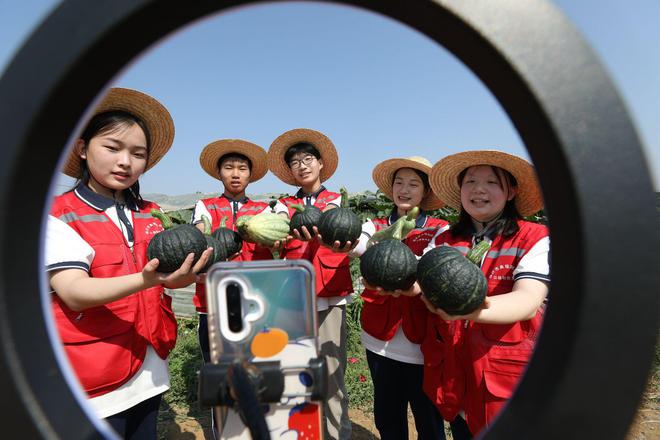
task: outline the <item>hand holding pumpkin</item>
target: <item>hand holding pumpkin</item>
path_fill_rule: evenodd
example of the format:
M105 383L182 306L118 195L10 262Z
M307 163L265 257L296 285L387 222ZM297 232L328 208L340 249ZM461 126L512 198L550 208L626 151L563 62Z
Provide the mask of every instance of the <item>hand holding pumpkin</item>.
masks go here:
M200 258L193 264L195 255L192 253L188 254L184 261L178 269L170 273L157 272L159 261L157 258L151 259L144 267L142 272L145 282L151 286L161 284L168 288L179 288L187 286L195 282L197 278L197 274L205 265L207 261L211 256L213 252L213 248L207 248L202 254Z
M310 232L307 227L303 225L298 229L293 229L291 230L292 236L290 237L303 241L309 241L313 239L315 234L315 232L310 233Z
M345 242L342 247L340 240L335 240L331 245L323 241L323 237L318 231L317 227L313 227L315 232L317 241L320 245L332 250L333 252L340 253L347 253L357 246L359 242L359 238L353 242L349 240Z
M286 238L281 240L277 240L268 248L273 252L281 252L284 248L286 244L289 240L289 237Z
M440 308L436 308L422 293L421 298L430 312L439 315L444 321L467 320L473 321L477 320L482 310L490 308L490 301L488 297L486 297L479 307L471 313L464 315L451 315L442 309Z
M421 292L421 290L416 282L409 288L407 289L385 290L383 287L370 284L362 276L362 284L368 289L376 291L377 294L384 296L389 296L398 297L402 295L412 297L419 295Z

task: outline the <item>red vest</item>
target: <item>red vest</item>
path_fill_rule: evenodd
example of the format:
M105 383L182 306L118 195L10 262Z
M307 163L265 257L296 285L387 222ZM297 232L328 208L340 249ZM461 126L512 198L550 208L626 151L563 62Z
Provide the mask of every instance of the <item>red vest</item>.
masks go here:
M429 331L422 345L425 361L424 384L426 392L436 403L443 415L450 415L453 411L450 404L456 403L457 409L464 408L470 430L474 436L492 421L511 395L524 371L528 360L534 348L535 342L542 323L543 306L533 319L509 324L485 324L463 321L459 334L439 342L434 336L448 331L448 324L435 315L429 321ZM488 281L488 296L511 292L514 284L513 273L523 256L541 239L549 235L546 226L519 220L519 231L511 237L496 236L482 264L482 270ZM465 254L471 246L471 241L455 237L448 231L436 238L435 245L446 244L456 247ZM449 352L449 366L437 363L432 353ZM438 395L444 395L444 401L438 401ZM452 347L445 346L447 340L451 341Z
M237 211L236 216L233 215L231 203L226 197L216 197L201 200L204 205L211 215L211 226L213 231L219 227L223 218L226 217L225 226L226 227L235 231L235 219L244 215L255 215L261 213L264 209L268 207L268 203L249 200ZM272 254L268 248L244 240L240 254L234 261L248 261L272 259ZM199 313L207 313L207 301L206 297L205 284L201 283L197 283L193 303Z
M282 258L293 259L306 259L312 263L316 273L316 292L318 297L329 297L346 296L353 292L352 280L349 268L349 256L345 253L336 253L326 247L319 245L315 239L308 242L297 240L291 240L286 245L281 255ZM323 189L318 195L313 205L322 210L340 195ZM291 196L279 200L288 207L290 219L295 211L291 206L295 204L305 204L304 199Z
M426 332L426 318L429 312L419 297L380 295L375 291L366 288L361 295L364 300L364 304L361 314L361 321L362 329L373 337L385 341L391 340L401 325L406 338L412 342L418 344L422 341ZM427 217L424 226L411 231L403 242L410 247L414 254L420 256L430 240L439 230L448 224L445 220ZM389 216L372 220L376 227L376 232L390 225Z
M127 296L117 301L76 312L68 308L57 295L52 295L52 305L55 321L67 355L83 387L90 397L95 397L114 390L132 378L142 365L148 344L152 345L160 357L165 359L175 344L177 332L176 320L171 308L171 298L164 294L163 287L159 285ZM163 229L161 224L149 214L151 209L160 209L155 203L145 202L138 212L133 212L134 239L133 251L129 248L121 231L106 214L93 208L78 198L73 191L56 197L50 214L67 223L96 251L88 275L97 278L109 278L141 272L147 261L147 246L151 238Z

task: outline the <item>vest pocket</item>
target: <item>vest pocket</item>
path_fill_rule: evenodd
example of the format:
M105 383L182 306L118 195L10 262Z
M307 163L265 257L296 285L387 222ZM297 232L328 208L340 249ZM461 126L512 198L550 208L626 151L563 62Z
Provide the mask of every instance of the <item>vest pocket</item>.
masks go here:
M124 264L123 251L116 246L105 246L97 245L96 253L92 262L90 269L90 276L97 278L108 278L130 273L127 268L121 268Z
M146 342L138 333L135 327L136 312L136 302L131 296L104 306L90 308L77 313L65 307L59 300L55 300L53 307L59 334L70 362L85 391L92 396L100 395L117 387L129 379L140 366Z
M299 240L293 239L286 243L282 253L282 257L288 259L307 259L306 255L309 243Z
M365 301L361 313L361 321L362 329L370 335L381 340L389 340L393 337L397 322L391 322L390 307L388 302L382 303L374 303Z
M53 309L60 337L64 343L82 343L102 340L115 335L126 333L134 326L137 308L137 301L130 295L126 298L101 306L94 307L78 312L69 309L58 299L54 299Z
M320 279L322 288L319 291L320 296L332 297L352 292L352 281L349 268L349 258L344 254L340 253L324 254L319 252L317 255L320 270L317 271L317 275Z

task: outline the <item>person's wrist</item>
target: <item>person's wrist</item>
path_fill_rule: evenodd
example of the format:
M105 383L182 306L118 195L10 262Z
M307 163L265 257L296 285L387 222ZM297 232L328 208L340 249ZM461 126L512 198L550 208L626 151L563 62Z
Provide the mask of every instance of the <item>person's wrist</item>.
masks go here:
M157 278L153 276L147 276L143 273L141 273L143 282L146 288L151 288L161 284Z

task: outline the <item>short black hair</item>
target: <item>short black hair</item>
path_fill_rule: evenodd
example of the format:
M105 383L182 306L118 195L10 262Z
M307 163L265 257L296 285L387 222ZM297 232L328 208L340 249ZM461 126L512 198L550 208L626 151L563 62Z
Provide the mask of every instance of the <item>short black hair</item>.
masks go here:
M299 142L289 147L286 151L284 155L284 161L288 164L293 156L299 153L304 153L312 155L317 159L321 159L321 155L317 148L313 144L306 142Z
M249 164L248 165L250 172L252 171L252 163L250 159L246 156L242 154L234 152L230 152L223 155L219 158L217 162L217 166L218 170L220 170L222 163L227 160L232 159L236 159L240 160L245 161Z

